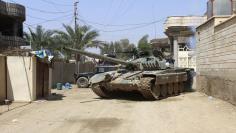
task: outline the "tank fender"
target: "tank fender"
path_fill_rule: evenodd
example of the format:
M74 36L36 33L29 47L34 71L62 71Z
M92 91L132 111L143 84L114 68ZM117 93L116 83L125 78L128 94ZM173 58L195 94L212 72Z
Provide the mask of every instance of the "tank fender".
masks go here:
M111 80L114 76L116 72L117 71L110 71L112 72L108 72L97 74L95 75L90 78L89 82L91 85L94 84L106 81Z

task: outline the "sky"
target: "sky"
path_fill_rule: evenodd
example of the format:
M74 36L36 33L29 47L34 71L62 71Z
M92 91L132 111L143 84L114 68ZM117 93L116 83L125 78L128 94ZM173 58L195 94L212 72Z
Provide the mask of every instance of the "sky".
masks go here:
M163 24L168 16L178 16L199 15L203 15L206 11L206 4L207 0L79 0L78 9L78 25L89 25L95 30L99 31L100 37L97 39L104 41L115 41L126 38L130 40L130 42L136 44L141 37L148 34L150 39L165 37ZM73 4L75 0L4 0L10 2L15 2L26 6L26 20L24 24L25 31L29 27L34 28L38 24L42 25L45 29L59 29L63 30L62 24L65 24L73 26L74 25L73 14L74 9Z

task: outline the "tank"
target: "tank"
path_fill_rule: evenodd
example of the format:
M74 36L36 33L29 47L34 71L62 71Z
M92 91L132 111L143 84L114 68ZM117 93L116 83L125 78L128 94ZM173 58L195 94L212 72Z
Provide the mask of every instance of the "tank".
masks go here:
M152 56L142 56L136 59L129 61L125 61L96 54L70 48L63 48L72 52L90 57L104 60L115 63L120 64L121 69L114 71L107 72L94 75L90 80L91 89L92 89L94 93L102 98L112 98L116 97L116 94L120 94L120 92L124 92L139 93L144 98L148 100L157 100L169 97L170 96L174 96L178 95L183 92L191 90L194 72L194 70L189 68L174 68L173 65L174 61L170 59L165 59L163 55L160 51L154 51Z

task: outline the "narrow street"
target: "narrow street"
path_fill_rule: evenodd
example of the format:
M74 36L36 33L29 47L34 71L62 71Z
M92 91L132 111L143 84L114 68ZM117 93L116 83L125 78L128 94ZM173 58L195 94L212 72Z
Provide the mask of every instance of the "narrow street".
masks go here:
M88 89L72 89L74 90L53 91L58 94L54 96L47 101L41 100L28 105L17 108L9 112L6 112L0 115L0 127L1 133L58 133L62 132L75 133L149 133L153 132L168 133L217 133L236 133L236 108L230 104L220 100L209 97L197 92L189 93L159 101L141 101L116 99L108 100L100 99ZM7 107L0 106L1 110Z

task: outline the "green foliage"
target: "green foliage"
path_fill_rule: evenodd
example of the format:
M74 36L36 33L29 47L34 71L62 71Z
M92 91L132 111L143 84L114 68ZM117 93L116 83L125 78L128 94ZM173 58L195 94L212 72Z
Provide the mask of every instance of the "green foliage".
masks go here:
M42 26L38 25L35 30L31 30L33 29L29 28L29 33L26 33L25 31L24 35L25 39L31 44L33 50L38 50L43 48L44 49L54 49L55 45L53 37L54 32L50 30L45 30Z
M60 46L61 48L66 46L68 47L77 48L75 49L85 50L86 48L95 47L100 47L101 44L95 39L99 36L99 33L97 31L93 30L91 30L91 27L85 25L80 27L78 27L75 29L68 25L63 25L63 26L65 29L65 31L57 30L55 31L55 35L54 37L58 44L60 44ZM63 51L64 55L65 54L69 59L71 54L69 51Z
M117 57L118 58L126 60L131 58L133 57L133 53L132 51L136 48L134 44L130 44L129 40L127 39L122 39L119 41L111 42L103 45L103 47L100 47L101 53L102 54L115 54Z
M99 35L97 31L93 30L91 30L91 27L85 25L80 27L78 27L75 29L68 25L63 25L63 26L65 29L65 31L56 30L55 33L56 33L55 37L62 46L66 46L78 49L83 50L90 47L98 47L99 43L97 43L96 39Z
M31 44L33 50L48 49L54 52L60 51L64 53L67 57L70 57L71 53L67 51L63 51L63 49L62 48L66 46L82 50L92 47L101 47L99 41L96 41L96 39L99 35L97 31L93 30L88 26L84 26L78 27L74 30L71 26L65 25L62 26L65 28L65 31L57 30L54 31L50 30L45 30L42 26L38 25L35 30L30 29L29 27L29 32L24 34L25 39Z
M148 52L146 51L151 51L152 48L151 47L150 43L148 41L148 37L150 36L146 35L144 36L140 39L138 43L138 47L139 51Z

